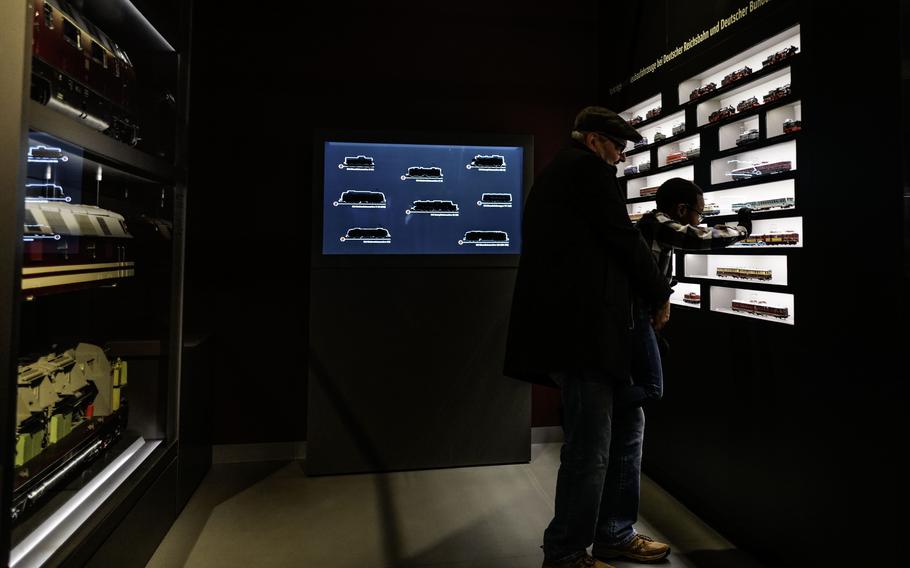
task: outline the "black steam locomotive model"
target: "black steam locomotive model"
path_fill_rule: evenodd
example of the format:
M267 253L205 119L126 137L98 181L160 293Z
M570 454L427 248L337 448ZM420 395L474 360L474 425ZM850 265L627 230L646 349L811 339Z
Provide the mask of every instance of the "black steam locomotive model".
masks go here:
M662 111L662 107L658 106L658 107L651 109L646 112L646 119L651 119L656 117L660 115Z
M783 123L783 129L784 133L791 133L796 132L801 130L801 120L790 119L786 119Z
M798 51L799 47L791 46L790 47L770 55L762 62L762 66L764 67L775 64L794 55Z
M747 66L746 66L734 72L729 74L722 79L722 86L725 86L743 78L751 74L752 70Z
M789 83L783 86L773 89L763 96L763 103L766 104L773 102L788 96L791 94L791 88Z
M716 83L711 82L704 86L693 90L690 94L690 101L701 97L717 89Z
M735 109L731 106L727 106L720 109L714 112L709 115L709 122L714 123L734 115L736 113Z
M103 32L80 14L70 3L60 0L33 0L33 56L31 86L32 99L125 143L135 146L140 138L132 107L136 82L135 70L127 54Z
M744 112L760 105L756 97L753 96L738 103L737 108L737 112Z

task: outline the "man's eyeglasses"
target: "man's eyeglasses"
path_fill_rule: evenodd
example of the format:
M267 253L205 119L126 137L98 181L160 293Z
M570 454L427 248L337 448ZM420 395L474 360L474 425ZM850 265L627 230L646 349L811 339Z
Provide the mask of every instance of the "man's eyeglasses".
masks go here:
M600 135L610 141L621 155L626 149L626 142L618 140L611 136L601 132L596 133Z
M698 210L695 206L688 204L686 204L687 207L698 215L698 223L700 223L704 220L705 216L703 212L703 211Z

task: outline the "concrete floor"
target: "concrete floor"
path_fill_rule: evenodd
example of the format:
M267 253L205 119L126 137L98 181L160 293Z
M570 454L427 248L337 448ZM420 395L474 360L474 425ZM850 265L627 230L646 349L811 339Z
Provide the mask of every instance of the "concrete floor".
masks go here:
M543 556L539 547L544 529L552 517L560 444L535 444L530 464L307 478L300 462L264 462L215 465L162 542L147 566L151 568L313 567L338 568L434 567L439 568L540 568ZM642 508L637 531L671 543L674 553L656 566L712 568L761 568L704 524L646 477L642 483ZM630 562L616 561L616 567L637 566Z

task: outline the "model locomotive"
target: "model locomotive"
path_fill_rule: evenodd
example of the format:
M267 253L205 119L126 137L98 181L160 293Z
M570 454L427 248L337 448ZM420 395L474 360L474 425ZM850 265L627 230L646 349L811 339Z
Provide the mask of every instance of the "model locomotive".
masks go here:
M795 199L790 197L776 199L755 201L750 202L736 203L732 204L732 208L735 212L742 208L748 208L755 212L768 210L778 208L784 209L785 208L795 207Z
M660 186L654 186L650 187L647 187L640 190L640 197L647 197L656 195L656 194Z
M658 106L658 107L651 109L646 112L646 119L648 120L656 117L660 115L662 111L662 107Z
M684 294L683 299L684 303L695 304L700 304L701 298L700 294L691 292Z
M717 89L716 83L711 82L706 85L702 87L698 88L694 90L690 93L690 101L701 97Z
M96 206L73 204L59 184L27 184L23 234L24 245L22 291L26 297L111 283L135 275L135 263L127 260L128 245L133 237L128 230L123 215Z
M790 119L786 119L783 123L783 133L791 133L796 132L801 130L801 120Z
M639 115L634 116L629 122L630 126L634 126L644 121L644 119Z
M744 279L764 281L768 281L772 279L772 270L763 270L740 268L717 268L716 273L717 277Z
M642 137L642 139L634 143L634 148L638 148L649 144L649 141L647 137Z
M744 132L738 136L735 143L738 147L758 140L759 138L759 129L749 129Z
M132 107L136 82L135 70L127 54L103 32L80 14L69 2L54 0L33 0L34 11L33 26L31 97L36 101L130 145L136 145L140 138Z
M782 319L787 319L789 315L788 307L771 305L762 300L733 300L731 305L732 311L748 313L756 315L774 317Z
M42 356L18 367L16 417L15 469L12 517L17 518L52 489L93 459L121 436L127 421L127 403L124 391L127 384L127 363L117 359L112 363L100 347L80 342L75 348Z
M799 234L792 231L784 232L772 232L764 234L752 234L733 246L742 246L746 247L755 246L794 246L799 244Z
M759 106L759 101L758 103L757 97L753 96L738 103L737 108L736 106L738 112L744 112L755 107Z
M722 108L714 112L709 115L709 122L713 123L724 119L734 115L737 111L730 105Z
M777 52L773 54L768 56L762 63L763 67L769 66L779 62L792 56L796 53L799 48L795 46L790 46L790 47Z
M734 72L729 74L722 79L722 86L725 86L741 79L751 74L752 70L748 66L744 66L744 67Z
M763 96L763 104L767 104L789 96L791 93L791 87L789 83L783 86L773 89Z
M683 122L672 127L672 135L675 136L684 132L685 130L685 123Z
M667 136L659 131L654 134L654 142L657 142L666 138Z
M682 161L688 159L686 153L681 151L676 151L678 152L673 152L667 155L666 164L668 165Z
M789 160L771 163L765 162L756 163L747 167L735 169L728 173L734 180L745 179L789 171L792 169L792 164ZM732 162L738 162L736 159Z

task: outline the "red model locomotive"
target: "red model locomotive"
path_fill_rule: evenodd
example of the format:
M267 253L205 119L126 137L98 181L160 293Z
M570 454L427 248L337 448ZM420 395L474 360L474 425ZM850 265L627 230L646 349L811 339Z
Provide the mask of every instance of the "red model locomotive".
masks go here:
M735 109L731 106L726 106L714 112L709 115L709 122L713 123L724 119L734 115L736 113Z
M727 85L743 78L751 74L752 72L751 68L747 66L729 74L722 79L722 87Z
M796 53L799 48L794 46L790 46L790 47L777 52L773 54L768 56L762 63L763 67L769 66L779 62L790 57Z
M690 101L701 97L713 91L717 88L715 83L711 82L704 86L693 90L690 94Z
M33 99L130 145L135 145L139 140L139 131L130 109L136 82L134 67L126 53L103 32L86 19L67 2L55 0L33 0L34 9L33 34L33 58L31 95Z

